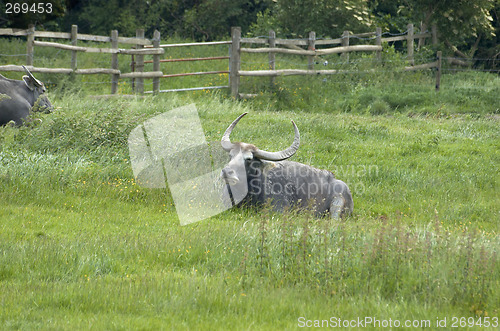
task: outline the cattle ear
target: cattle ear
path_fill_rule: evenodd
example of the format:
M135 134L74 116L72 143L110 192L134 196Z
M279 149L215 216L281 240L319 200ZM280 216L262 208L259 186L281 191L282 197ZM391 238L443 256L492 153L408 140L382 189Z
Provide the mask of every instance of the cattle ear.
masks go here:
M24 81L27 87L32 91L34 90L36 86L35 83L29 76L25 75L22 78Z

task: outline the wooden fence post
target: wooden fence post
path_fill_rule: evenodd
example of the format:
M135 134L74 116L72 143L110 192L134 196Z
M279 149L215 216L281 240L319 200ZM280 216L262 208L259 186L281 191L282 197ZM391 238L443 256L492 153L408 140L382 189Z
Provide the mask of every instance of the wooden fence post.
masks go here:
M72 25L71 28L71 45L76 46L77 46L77 42L78 26L76 25ZM74 72L77 68L77 51L72 51L71 54L71 68Z
M240 54L241 32L241 27L232 27L231 30L232 42L231 46L230 65L230 76L229 74L230 80L230 85L231 93L232 97L238 99L239 97L239 88L240 78L239 74L240 66Z
M443 52L439 51L437 53L437 65L436 70L437 68L436 75L436 88L435 86L436 91L439 91L440 89L440 84L442 68L442 53Z
M376 45L378 46L382 46L382 39L381 41L382 35L382 31L380 27L377 27L376 30ZM381 56L382 52L381 51L377 51L376 53L376 57L378 62L381 62L382 58Z
M111 94L116 94L118 90L118 83L120 75L118 74L112 74L111 77ZM116 30L112 30L111 33L111 48L116 49L118 49L118 31ZM112 53L111 58L111 68L114 69L118 70L119 69L118 64L118 54L116 53Z
M30 24L27 33L27 37L26 62L27 66L32 66L33 64L34 50L34 40L35 26L32 24Z
M408 63L413 66L414 64L414 28L413 24L408 24L407 29L408 30L407 35L407 55Z
M159 48L160 46L160 32L157 30L155 30L153 36L153 47L155 48ZM153 71L160 71L160 56L159 54L157 55L153 55ZM160 86L160 79L159 77L155 77L154 79L153 77L153 93L156 94L159 92Z
M269 48L275 48L276 46L276 38L275 31L271 30L269 32ZM275 53L273 52L269 52L269 70L274 70L276 69L275 64ZM273 86L275 82L275 77L273 76L270 77L270 82L271 86Z
M437 30L437 27L434 23L431 27L432 41L432 43L435 47L438 43Z
M310 50L314 51L315 49L315 43L316 35L314 31L312 31L309 33L308 44L308 50ZM308 56L308 70L314 70L314 56Z
M349 31L344 31L342 36L342 40L341 44L343 47L348 46L349 46ZM346 53L342 53L341 57L345 60L346 63L350 62L349 61L349 54L347 51Z
M139 72L144 72L144 55L136 55L136 71ZM144 93L144 78L139 77L136 81L136 92L141 94ZM144 35L145 35L144 29L137 29L136 32L136 38L139 38L144 39ZM142 45L137 44L135 49L141 49L145 47Z
M131 69L131 72L135 72L135 56L133 53L131 56L131 61L130 65ZM131 78L131 87L132 91L135 91L135 78Z

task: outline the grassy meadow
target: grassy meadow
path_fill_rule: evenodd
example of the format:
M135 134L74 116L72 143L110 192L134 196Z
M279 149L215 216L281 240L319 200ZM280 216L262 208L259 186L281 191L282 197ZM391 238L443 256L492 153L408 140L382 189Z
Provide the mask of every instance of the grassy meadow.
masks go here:
M328 320L329 326L343 326L341 321L373 320L363 325L351 323L349 329L391 329L385 322L392 321L392 330L410 320L410 329L442 329L497 329L500 322L500 196L499 192L500 138L500 78L483 72L447 72L436 94L433 72L404 73L395 69L405 59L390 50L374 72L365 71L375 64L370 56L351 56L350 66L362 74L299 78L293 77L277 78L272 86L267 79L243 81L243 93L258 93L254 99L235 101L223 91L203 91L142 97L101 99L92 95L109 93L109 76L67 77L52 75L35 75L42 80L50 82L48 95L57 110L51 114L35 114L40 119L20 128L0 127L0 329L107 330L135 329L146 330L257 330L298 329ZM169 190L142 188L134 181L126 142L131 129L151 117L190 103L196 104L207 141L217 141L234 118L244 112L249 112L234 131L231 139L253 143L265 150L283 149L293 140L292 118L301 132L301 148L292 159L331 171L350 186L355 204L353 216L341 221L318 219L306 213L274 213L269 210L234 209L192 225L180 226ZM182 86L226 85L226 74L207 78L191 78ZM48 49L36 54L35 66L58 66L49 60L68 55ZM22 53L23 42L0 40L1 48ZM251 57L242 65L260 70L266 58ZM227 48L208 53L193 49L193 56L225 55ZM204 64L188 63L189 71L226 70L218 68L203 69ZM161 81L162 89L181 87L180 82ZM130 81L122 81L119 93L130 94ZM338 58L331 58L332 66L347 66ZM298 59L283 56L282 67ZM93 58L80 56L82 67ZM16 72L4 76L19 78ZM0 57L1 64L12 60Z

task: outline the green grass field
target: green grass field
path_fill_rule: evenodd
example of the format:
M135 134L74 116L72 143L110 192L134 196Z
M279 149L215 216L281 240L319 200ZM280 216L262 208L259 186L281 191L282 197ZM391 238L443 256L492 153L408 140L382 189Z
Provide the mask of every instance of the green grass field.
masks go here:
M434 92L432 72L400 73L387 68L379 73L322 78L278 78L274 87L264 80L245 81L243 87L261 95L251 100L236 101L221 92L202 91L133 98L98 99L91 96L98 85L77 81L54 85L48 94L58 111L35 116L43 122L19 128L0 127L0 329L21 329L262 330L297 329L327 320L332 325L352 320L372 318L366 329L383 329L391 319L393 330L410 320L410 329L435 329L446 317L445 329L497 329L500 322L499 193L500 138L499 107L500 79L480 71L443 75L441 92ZM235 209L187 226L180 226L170 194L165 190L141 188L134 180L128 154L127 139L132 128L147 119L190 102L197 106L207 141L218 141L226 128L240 113L249 112L233 134L231 139L254 143L262 149L277 150L288 146L293 138L292 118L301 130L301 149L292 159L332 171L352 188L355 207L353 216L338 222L290 212L279 215L268 210ZM100 92L109 93L107 84ZM199 83L194 77L189 84Z

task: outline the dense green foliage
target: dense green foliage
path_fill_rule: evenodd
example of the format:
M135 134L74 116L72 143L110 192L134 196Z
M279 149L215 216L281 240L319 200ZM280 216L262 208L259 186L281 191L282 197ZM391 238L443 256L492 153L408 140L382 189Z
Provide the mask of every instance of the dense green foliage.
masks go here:
M499 5L494 1L486 0L478 0L473 2L467 1L447 0L443 1L425 0L412 0L408 1L388 0L374 1L373 12L382 19L380 20L398 30L404 30L407 23L400 20L403 17L413 22L422 22L427 28L432 24L436 24L439 28L443 38L449 39L455 42L462 42L468 38L482 36L493 36L495 32L495 27L490 23L495 20L492 15L497 15L498 8L494 7Z
M500 161L499 103L500 83L498 76L482 72L444 73L440 92L435 92L433 71L401 72L406 59L389 47L379 64L369 55L351 55L349 65L336 56L326 57L332 68L349 69L351 73L326 77L281 77L270 84L268 79L242 79L242 92L259 94L254 99L235 101L224 92L203 91L130 98L120 97L131 92L130 81L121 80L118 98L100 99L91 95L109 93L109 76L77 76L35 75L49 85L49 97L57 110L51 114L35 114L37 119L20 128L0 127L0 324L3 329L238 329L272 330L297 328L300 318L315 319L376 317L380 320L429 320L433 327L438 319L457 317L472 318L476 321L500 317L500 289L498 165ZM294 211L278 214L265 210L236 209L185 227L180 226L169 190L142 189L134 180L128 156L128 134L140 123L170 109L192 103L197 106L207 141L218 141L227 126L239 113L250 112L234 132L234 140L250 142L270 151L288 146L293 135L289 119L296 121L301 133L301 149L292 159L331 171L350 185L355 203L354 215L343 221L319 219ZM172 79L161 81L162 88L227 84L227 74L200 78L187 77L181 86ZM41 66L68 64L68 53L46 48L37 52L36 63ZM190 57L227 54L227 47L183 50ZM201 71L208 64L185 63L168 66L166 72ZM242 69L261 69L267 66L265 56L246 57ZM16 40L2 40L0 48L21 54L25 44ZM107 59L85 52L78 57L80 68ZM301 65L295 57L279 57L278 66ZM428 62L424 51L416 61ZM173 49L167 56L180 57ZM129 63L120 60L124 72ZM9 73L8 77L19 78L19 73Z
M347 30L359 32L364 32L375 23L372 19L368 1L362 0L312 0L305 2L298 0L288 0L284 1L277 1L264 12L259 14L256 23L251 27L254 34L265 34L271 29L275 30L280 35L286 35L292 37L307 38L308 31L315 31L318 36L327 37L337 37L341 35L343 31Z
M420 22L424 30L429 29L431 25L436 25L439 31L439 38L446 46L445 50L454 55L466 59L476 58L484 61L475 61L475 66L485 66L484 60L489 59L485 67L498 68L498 56L500 40L500 22L499 18L500 2L487 0L469 1L459 1L453 0L449 1L419 0L414 1L382 0L372 2L372 12L375 16L374 20L381 26L394 32L405 31L408 22Z

